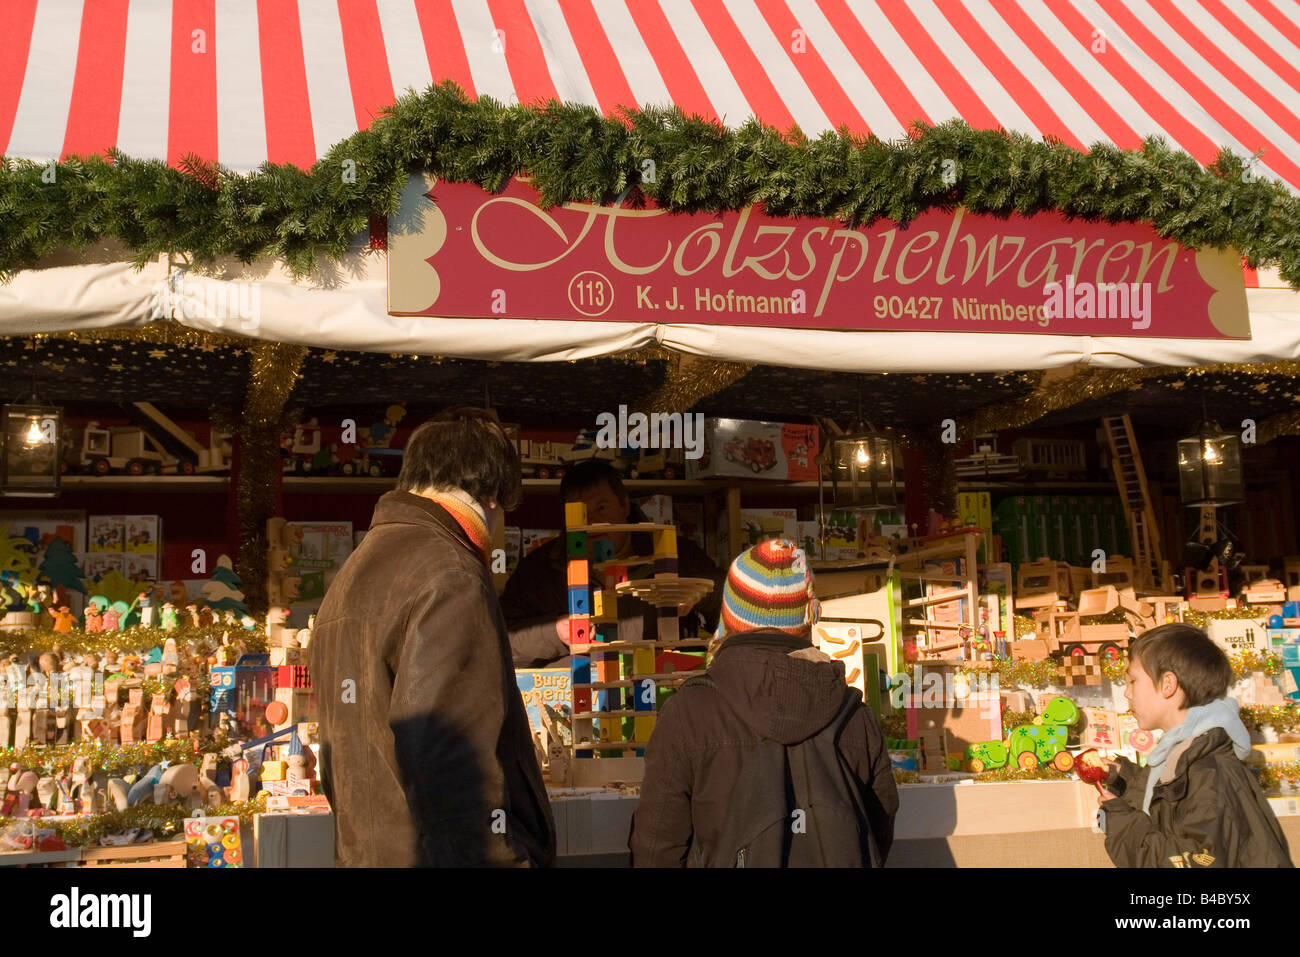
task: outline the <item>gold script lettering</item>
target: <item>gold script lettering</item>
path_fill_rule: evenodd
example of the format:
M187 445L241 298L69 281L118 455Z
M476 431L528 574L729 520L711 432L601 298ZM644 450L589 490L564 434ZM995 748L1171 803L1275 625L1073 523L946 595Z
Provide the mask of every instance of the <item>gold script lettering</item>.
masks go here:
M923 267L920 272L913 276L909 277L905 275L905 260L911 252L923 252L930 249L938 242L939 236L938 231L926 231L912 238L900 251L895 270L895 277L899 283L905 285L917 282L928 272L933 262L933 257L927 257ZM920 241L928 238L929 241L923 246L918 249L914 249Z

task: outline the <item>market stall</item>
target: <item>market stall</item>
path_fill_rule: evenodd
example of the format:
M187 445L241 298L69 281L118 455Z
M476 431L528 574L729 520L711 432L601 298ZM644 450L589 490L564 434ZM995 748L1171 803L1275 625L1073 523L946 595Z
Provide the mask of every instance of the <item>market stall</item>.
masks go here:
M9 220L0 249L0 357L11 392L4 490L0 540L12 579L0 649L48 695L4 711L13 850L66 855L105 836L190 838L192 863L246 861L253 831L279 864L315 860L328 842L314 764L311 685L302 663L312 613L395 475L409 431L444 406L482 401L515 426L529 497L499 543L498 585L527 549L590 530L556 500L558 474L583 457L616 458L655 533L656 588L611 573L572 616L583 633L569 667L519 673L569 854L609 853L634 799L656 714L702 662L700 637L671 631L624 648L609 610L629 595L668 608L694 586L675 581L676 538L692 538L722 566L746 544L780 533L816 552L827 622L817 635L885 726L904 793L900 841L945 841L953 859L987 804L1045 832L1087 831L1086 789L1066 779L1081 748L1139 756L1154 743L1129 721L1118 683L1127 642L1159 622L1202 624L1230 654L1278 816L1295 816L1300 547L1296 524L1300 354L1300 147L1285 119L1300 114L1300 88L1284 54L1295 31L1256 11L1201 10L1193 17L1061 6L1032 19L1021 6L879 7L875 4L605 5L559 4L459 5L443 19L410 2L266 10L198 4L161 15L87 4L73 30L45 3L24 3L10 35L22 69L0 76L0 194ZM620 411L702 416L699 454L599 440L600 418ZM1199 497L1185 487L1186 441L1247 463L1236 484ZM997 749L1035 717L1061 730L1054 754ZM90 675L83 702L50 705L54 671Z

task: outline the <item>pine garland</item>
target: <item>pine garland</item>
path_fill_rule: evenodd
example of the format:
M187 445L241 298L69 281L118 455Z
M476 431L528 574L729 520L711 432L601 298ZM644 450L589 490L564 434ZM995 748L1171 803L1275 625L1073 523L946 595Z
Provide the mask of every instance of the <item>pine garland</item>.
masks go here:
M1069 217L1116 222L1149 222L1160 235L1191 247L1236 245L1252 266L1275 265L1289 284L1300 289L1300 200L1281 182L1257 178L1249 161L1223 150L1209 167L1154 137L1132 152L1102 142L1084 153L1052 139L1041 142L1023 134L972 129L959 120L932 127L914 123L906 140L887 142L842 130L809 140L796 127L786 134L752 119L736 131L671 107L627 110L606 119L595 108L552 101L534 106L505 106L486 96L473 101L447 80L421 93L407 93L371 125L337 144L309 169L269 164L246 176L191 158L175 170L158 160L136 160L119 152L49 164L7 158L0 161L0 278L6 278L59 250L114 240L124 243L138 266L167 253L204 265L222 257L281 259L296 276L311 273L321 259L339 261L372 216L395 213L409 172L422 169L450 182L473 182L494 193L526 170L547 206L569 201L609 203L626 194L637 204L646 195L673 212L720 212L762 202L771 215L819 217L863 227L883 217L906 223L928 209L957 207L1000 216L1057 210ZM640 177L653 161L654 181Z

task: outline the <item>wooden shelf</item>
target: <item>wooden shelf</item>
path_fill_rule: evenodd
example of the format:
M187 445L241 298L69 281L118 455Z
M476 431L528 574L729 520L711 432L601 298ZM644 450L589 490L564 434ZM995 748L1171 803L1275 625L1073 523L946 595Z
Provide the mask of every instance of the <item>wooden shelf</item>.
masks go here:
M1032 493L1056 491L1115 490L1115 481L1044 480L1035 482L1021 480L1015 481L972 480L958 481L957 488L963 491L1018 491Z
M284 476L283 490L296 493L319 491L329 494L380 494L396 487L396 477ZM1032 493L1046 493L1054 491L1083 491L1114 490L1114 481L1043 481L1039 482L979 480L966 480L956 483L959 491L999 491ZM685 496L708 496L726 492L730 486L727 479L692 480L624 479L623 485L632 494L662 493ZM819 489L816 481L792 482L737 479L742 494L815 498ZM527 494L558 495L561 480L525 478L522 485ZM135 482L156 482L181 478L168 476L139 478L111 476L106 478L125 478ZM223 478L184 477L186 481L229 481ZM91 477L78 477L93 482L104 481ZM898 485L900 493L905 489L901 481ZM64 478L65 485L69 484L69 477Z
M573 745L573 750L644 750L648 742L626 741L622 742L586 742ZM658 712L641 712L645 716L655 716Z
M593 651L628 651L638 648L651 647L669 649L689 646L699 648L706 648L711 639L680 639L674 640L667 639L663 640L637 640L602 642L592 642L584 644L570 644L570 652L577 654L587 654Z
M61 477L61 488L67 491L151 492L227 492L230 482L229 476L130 476L122 475L90 476L70 475Z
M637 681L652 680L659 682L667 682L684 679L704 674L704 670L692 670L672 673L644 674L636 675ZM633 687L634 683L630 678L607 682L581 683L571 685L574 690L602 690L616 688L628 688Z
M328 477L290 476L286 475L283 480L283 491L288 492L300 493L316 491L327 494L350 493L364 493L378 496L396 487L396 478L382 477L375 478L358 476L346 477Z

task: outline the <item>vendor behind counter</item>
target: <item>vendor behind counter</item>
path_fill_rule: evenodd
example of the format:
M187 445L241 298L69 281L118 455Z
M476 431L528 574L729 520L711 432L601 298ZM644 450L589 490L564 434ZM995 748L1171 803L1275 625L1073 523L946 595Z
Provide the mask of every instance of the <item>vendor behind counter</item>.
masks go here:
M568 657L568 606L567 555L562 535L524 557L507 583L500 600L508 629L515 668L541 668ZM581 501L587 506L589 523L645 523L648 519L630 500L617 469L601 459L579 463L565 474L560 489L562 503ZM711 634L716 627L721 606L723 573L693 541L678 537L678 574L685 578L713 579L716 587L693 608L680 608L682 635L693 638L701 628ZM626 597L618 601L619 640L637 640L658 635L656 609L638 599ZM616 558L652 554L653 546L651 533L621 533L593 537L613 540ZM628 568L631 579L653 577L653 565L641 565ZM604 584L592 574L592 586L599 589Z

